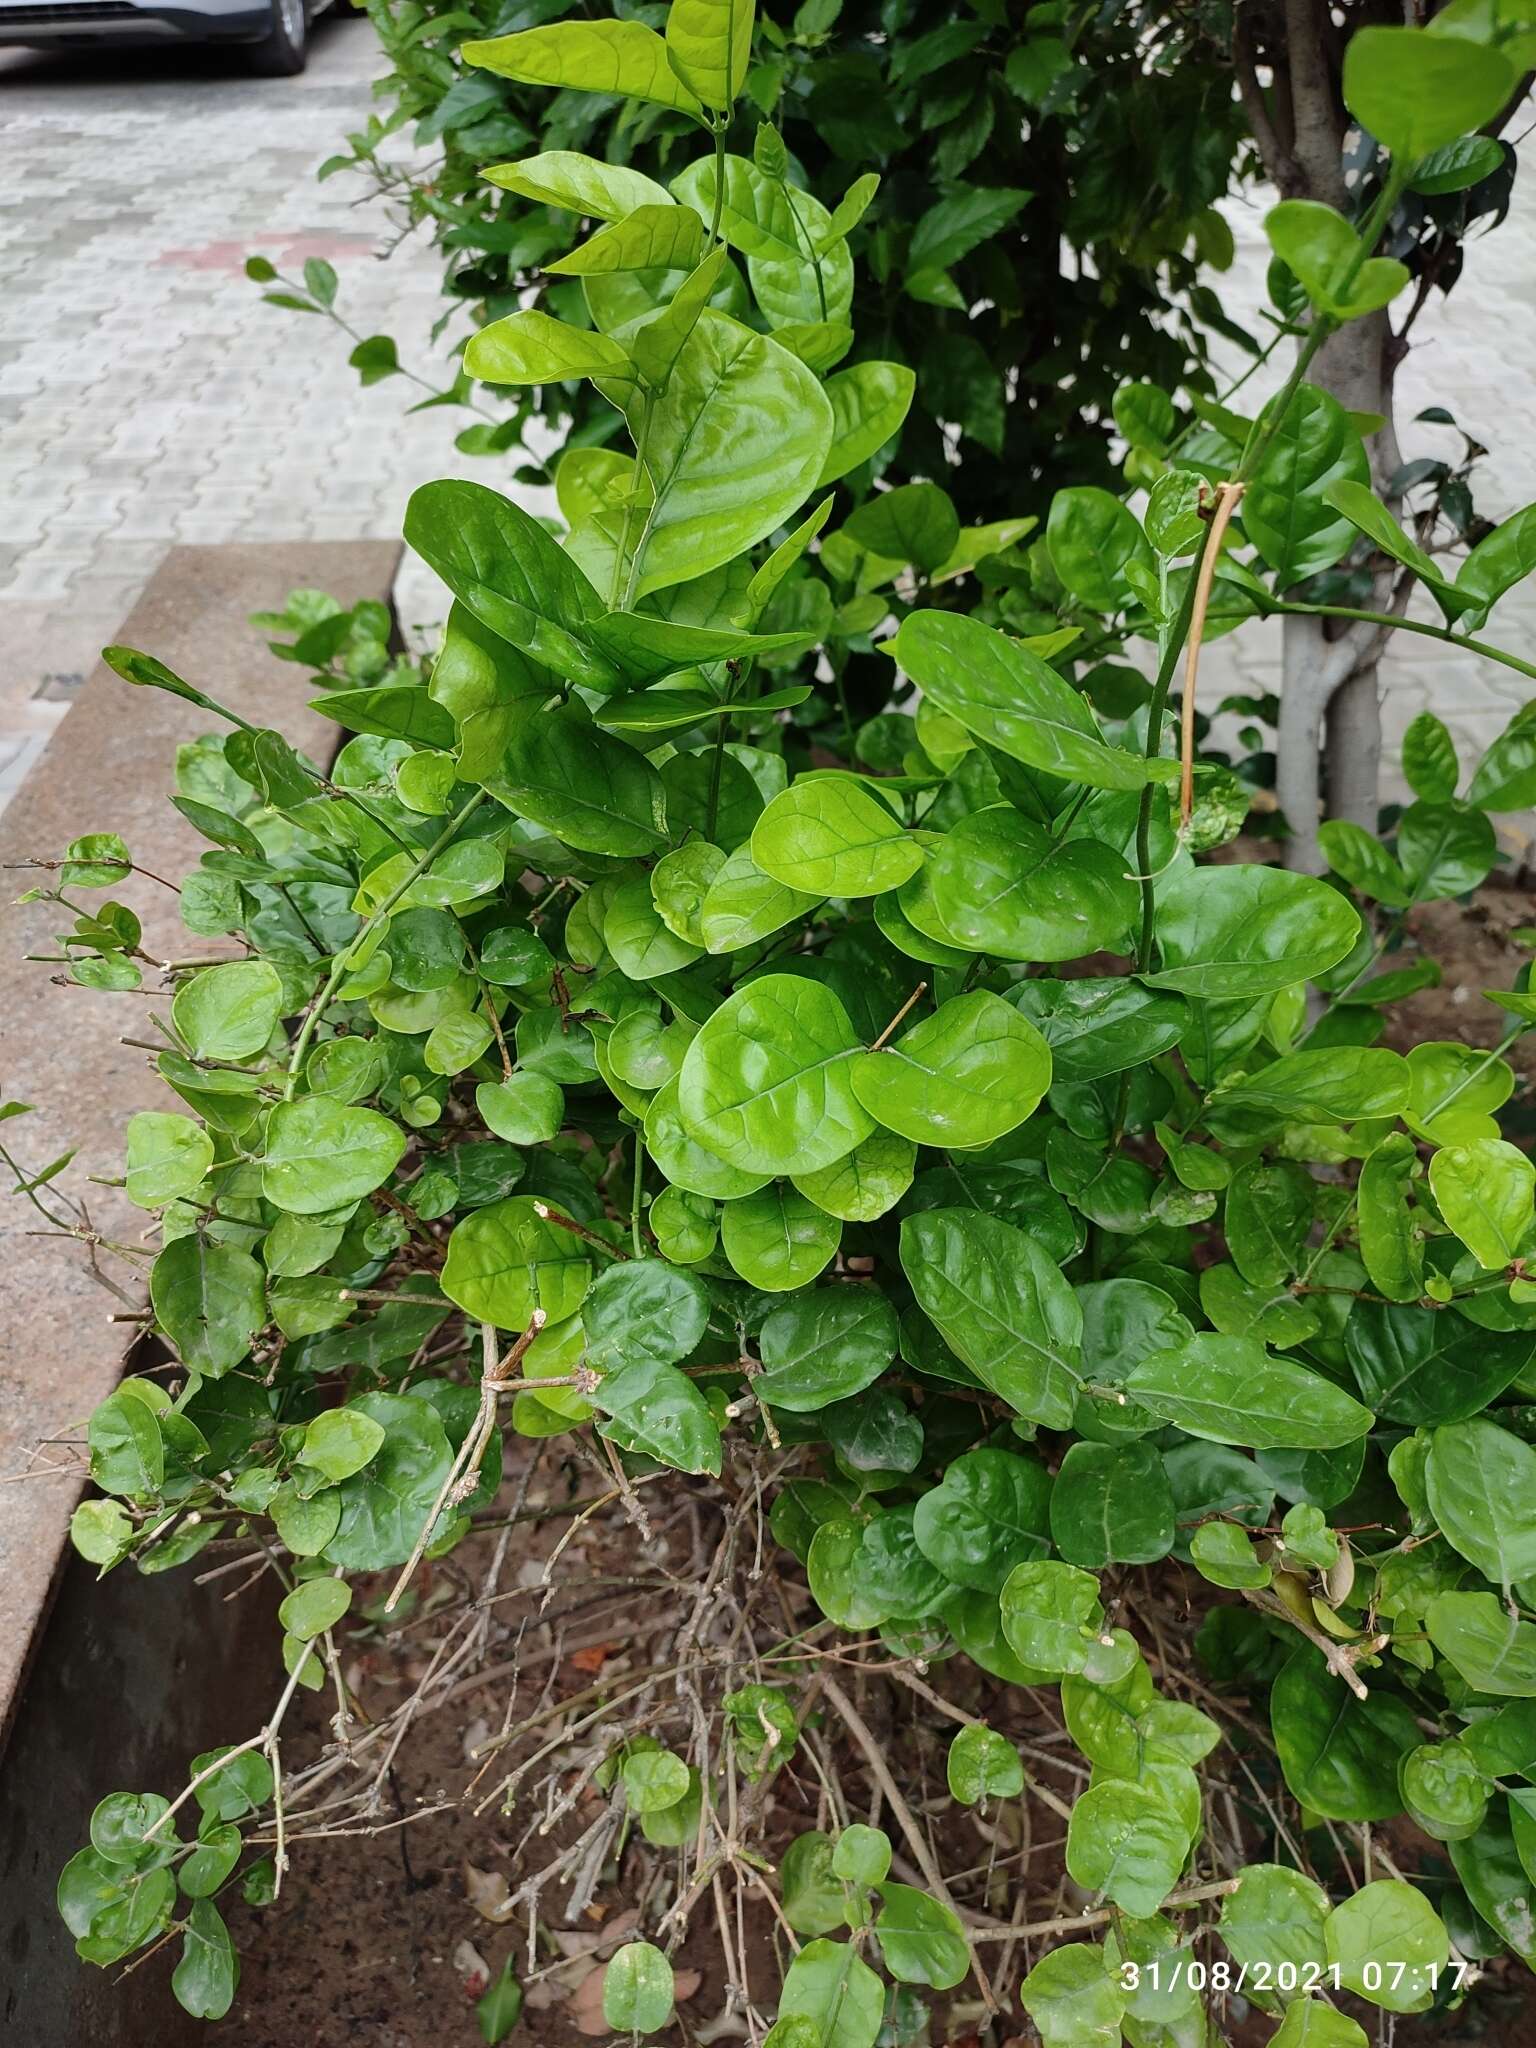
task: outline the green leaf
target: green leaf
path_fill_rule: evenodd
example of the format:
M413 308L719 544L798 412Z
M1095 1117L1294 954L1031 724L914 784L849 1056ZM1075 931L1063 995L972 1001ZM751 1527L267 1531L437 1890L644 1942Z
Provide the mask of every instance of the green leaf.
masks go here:
M1313 1123L1396 1117L1408 1106L1411 1074L1402 1056L1384 1049L1332 1047L1288 1053L1223 1089L1216 1099L1224 1107L1259 1110L1292 1121Z
M884 2012L885 1991L880 1979L848 1944L816 1939L805 1944L786 1971L779 2001L779 2021L803 2019L814 2029L815 2048L874 2048ZM799 2048L798 2032L788 2048Z
M511 162L482 167L477 174L487 182L541 204L560 207L577 214L609 221L619 220L642 206L667 204L670 198L664 186L629 166L607 162L572 151L556 150Z
M1221 1936L1234 1961L1253 1970L1257 1964L1273 1975L1283 1963L1293 1966L1299 1983L1304 1972L1321 1972L1325 1962L1324 1927L1329 1908L1328 1894L1314 1880L1287 1866L1256 1863L1245 1866L1237 1875L1237 1886L1221 1903L1219 1926Z
M1536 1933L1531 1920L1531 1879L1520 1858L1511 1826L1512 1802L1497 1798L1491 1803L1485 1823L1472 1838L1447 1844L1455 1872L1474 1909L1529 1966L1536 1961Z
M1432 713L1426 711L1418 714L1410 723L1403 736L1401 758L1403 774L1416 795L1431 802L1448 802L1454 797L1459 779L1460 769L1454 742L1445 724Z
M493 1980L476 2004L476 2016L483 2038L490 2048L494 2048L510 2034L521 2015L523 2003L523 1991L512 1970L512 1961L509 1955L499 1976Z
M239 1961L222 1917L209 1899L197 1898L192 1905L183 1936L182 1953L170 1980L178 2004L194 2018L218 2020L230 2011L239 1979Z
M1402 1759L1400 1782L1406 1811L1420 1828L1437 1840L1463 1839L1476 1832L1486 1815L1491 1786L1470 1747L1455 1740L1425 1743ZM1483 1596L1496 1608L1493 1596Z
M70 1538L74 1550L87 1561L106 1568L116 1564L132 1545L134 1526L116 1502L108 1500L88 1500L76 1507L70 1521ZM145 1490L136 1483L147 1475L148 1468L136 1446L141 1440L152 1461L151 1432L142 1430L140 1439L133 1436L131 1419L124 1419L114 1453L126 1452L131 1462L123 1467L123 1475L134 1482L127 1491ZM159 1446L158 1425L153 1429L153 1446Z
M1385 306L1410 280L1406 265L1389 258L1363 257L1359 238L1347 222L1330 206L1308 200L1286 200L1269 210L1262 225L1276 255L1290 269L1316 308L1341 322L1360 317Z
M672 1364L686 1358L702 1340L709 1320L709 1295L701 1280L658 1259L644 1258L610 1265L597 1278L582 1301L587 1363L604 1373L639 1360Z
M582 1238L539 1215L541 1207L556 1215L566 1214L558 1204L527 1196L514 1196L473 1212L454 1225L441 1278L444 1293L470 1315L505 1329L526 1329L535 1308L543 1309L548 1323L562 1322L579 1309L591 1279L591 1260Z
M752 860L769 878L806 895L852 898L880 894L905 882L922 864L923 851L888 808L856 776L801 775L768 804L754 827L750 843Z
M1342 1987L1389 2011L1399 2013L1421 2012L1430 2006L1449 1957L1449 1940L1445 1927L1423 1894L1401 1879L1387 1878L1368 1883L1332 1910L1325 1926L1326 1953Z
M1412 887L1398 862L1373 834L1345 819L1325 820L1319 829L1319 841L1331 869L1354 889L1377 902L1402 909L1412 902Z
M1464 39L1427 35L1417 29L1368 27L1355 32L1345 48L1342 95L1352 115L1395 157L1410 165L1492 120L1510 100L1517 82L1515 69L1501 52Z
M1088 1083L1145 1063L1180 1042L1191 1018L1180 996L1153 991L1135 981L1094 978L1066 981L1035 979L1018 982L1008 998L1036 1025L1051 1048L1055 1081Z
M1536 1169L1522 1151L1504 1140L1483 1140L1446 1147L1434 1154L1429 1167L1429 1185L1445 1222L1485 1270L1503 1269L1515 1258L1532 1225Z
M632 379L635 369L626 351L599 331L574 327L532 308L495 320L469 338L463 364L471 377L499 385L538 385L580 378ZM582 250L565 259L564 268L633 267L604 265L600 260L581 265ZM681 209L642 209L643 215L664 211L681 215ZM586 246L589 251L605 240L602 234ZM623 229L609 229L606 234L623 234Z
M932 483L912 483L875 494L849 516L843 531L871 555L893 563L911 564L930 573L938 569L949 557L959 540L960 525L953 503L947 493Z
M613 661L591 646L590 629L603 610L598 594L576 564L539 521L495 491L471 482L447 480L424 485L412 494L404 517L404 539L438 574L476 620L536 662L592 688L609 689L619 679Z
M704 227L691 208L681 207L669 198L664 204L645 206L602 230L578 248L544 266L549 274L587 276L642 270L692 269L698 262L704 243ZM623 369L603 374L623 377Z
M687 1796L690 1770L684 1760L671 1751L653 1748L634 1751L623 1762L621 1775L626 1805L636 1815L659 1811L676 1804Z
M1199 866L1177 875L1157 892L1156 934L1161 957L1160 968L1144 978L1152 986L1218 1002L1269 994L1325 972L1347 954L1358 939L1360 919L1344 897L1314 878L1260 865Z
M970 1969L971 1953L959 1918L950 1906L911 1886L887 1881L876 1886L883 1905L875 1921L875 1934L887 1971L900 1982L925 1985L937 1990L952 1989L964 1979Z
M1190 1539L1190 1557L1202 1576L1215 1585L1233 1589L1260 1588L1268 1585L1272 1577L1272 1568L1257 1556L1252 1540L1246 1531L1233 1522L1215 1520L1198 1525Z
M1097 485L1061 489L1052 497L1046 533L1051 562L1059 579L1079 602L1095 611L1117 611L1134 602L1137 594L1125 571L1132 564L1152 573L1152 555L1136 518L1121 500Z
M265 960L244 960L203 969L182 984L172 1002L171 1015L175 1030L195 1059L245 1061L264 1051L282 1014L282 983L276 969Z
M920 1305L955 1354L1019 1415L1052 1428L1070 1427L1079 1383L1082 1310L1054 1260L1023 1232L998 1219L969 1211L935 1210L908 1217L901 1226L900 1261Z
M547 1076L532 1072L513 1073L506 1081L477 1084L475 1095L476 1110L489 1129L500 1139L521 1146L531 1146L554 1140L565 1123L564 1095L559 1085Z
M1365 484L1343 477L1324 486L1322 495L1385 553L1412 571L1434 595L1444 615L1452 621L1470 605L1442 575L1434 561L1405 532L1398 522ZM1404 771L1413 787L1413 777L1409 771L1410 735L1426 718L1444 734L1445 729L1431 713L1420 713L1404 738ZM1455 780L1453 746L1451 784L1442 794L1447 797L1454 792Z
M351 1590L344 1581L330 1576L305 1580L289 1594L280 1605L279 1618L284 1630L303 1641L308 1641L330 1629L346 1614L351 1603Z
M831 1854L830 1867L833 1875L848 1883L866 1887L879 1886L885 1879L891 1866L892 1852L890 1840L881 1829L854 1822L841 1830Z
M941 924L957 946L1011 960L1046 961L1076 960L1096 951L1123 951L1140 901L1122 853L1092 838L1054 840L1046 829L1009 806L971 813L946 833L929 855L925 879Z
M297 1454L298 1461L319 1471L327 1481L338 1482L363 1468L375 1455L384 1441L384 1429L378 1421L356 1408L347 1406L325 1410L306 1425L302 1444Z
M452 1463L452 1449L438 1412L425 1398L380 1392L355 1395L352 1405L383 1428L386 1439L369 1463L333 1489L339 1512L336 1529L323 1548L326 1562L351 1570L378 1570L405 1562L427 1528L431 1511Z
M1347 412L1328 391L1303 383L1291 399L1279 424L1265 448L1242 503L1243 527L1274 574L1280 591L1340 561L1355 539L1355 522L1336 507L1331 491L1345 482L1365 489L1371 474L1362 439Z
M1204 1440L1252 1448L1332 1449L1365 1435L1374 1421L1370 1412L1319 1373L1268 1353L1263 1345L1251 1339L1198 1332L1184 1349L1157 1351L1134 1366L1123 1382L1125 1391L1160 1419Z
M1328 1819L1359 1822L1387 1819L1402 1811L1397 1779L1399 1759L1419 1744L1420 1733L1413 1714L1399 1698L1375 1688L1362 1700L1329 1671L1320 1652L1305 1646L1294 1652L1276 1679L1271 1692L1271 1727L1283 1774L1291 1793L1306 1807Z
M887 1299L872 1289L859 1286L836 1286L812 1291L776 1307L764 1320L758 1341L762 1368L752 1376L753 1391L764 1403L796 1412L812 1412L861 1392L894 1362L898 1344L897 1318Z
M1441 1592L1429 1602L1423 1619L1432 1643L1473 1690L1490 1695L1536 1699L1536 1626L1513 1615L1492 1593Z
M946 1778L951 1796L966 1806L975 1806L996 1798L1013 1798L1023 1791L1025 1783L1024 1765L1012 1743L982 1722L973 1722L961 1728L952 1741L946 1758Z
M126 881L132 870L132 861L126 843L115 832L82 836L69 844L60 873L61 885L67 888L95 888L108 887Z
M676 75L705 105L727 113L740 95L750 62L755 0L674 0L667 13L665 48Z
M819 898L790 888L766 876L754 863L748 844L732 852L705 895L699 919L707 951L714 955L733 952L765 938L815 907Z
M267 1321L263 1271L254 1258L232 1245L207 1242L196 1233L174 1240L159 1253L150 1274L150 1296L157 1320L188 1370L218 1378L246 1358L253 1338Z
M637 1450L676 1470L719 1476L721 1460L720 1429L706 1401L695 1384L674 1366L642 1358L608 1373L590 1399L610 1419L602 1432L627 1449Z
M126 1134L126 1190L129 1200L140 1208L153 1209L195 1191L214 1161L214 1146L206 1131L189 1118L173 1113L141 1112L129 1118Z
M180 1866L177 1875L181 1890L188 1898L211 1898L221 1890L238 1863L243 1847L243 1839L238 1828L229 1823L210 1828L205 1825L200 1832L198 1845Z
M493 795L515 813L545 828L568 846L587 852L628 857L658 854L667 842L666 802L662 783L653 765L630 745L567 712L540 712L524 721L510 736L498 770L486 782Z
M787 350L719 312L704 310L680 350L662 394L634 401L631 424L638 440L643 433L653 491L637 544L635 598L706 573L739 555L782 525L816 486L827 457L834 425L831 405L813 373Z
M1304 1995L1287 2005L1280 2027L1272 2037L1267 2048L1369 2048L1368 2038L1363 2028L1347 2015L1319 1998Z
M1167 780L1177 771L1171 762L1149 761L1105 743L1087 700L1022 643L961 614L920 610L908 614L895 638L883 644L931 700L979 738L1025 764L1066 780L1106 789L1139 789L1151 780Z
M1174 1499L1162 1461L1150 1445L1139 1441L1115 1445L1093 1442L1072 1443L1062 1461L1050 1498L1050 1529L1057 1550L1067 1562L1097 1570L1112 1562L1149 1563L1169 1554L1175 1541Z
M833 425L829 448L816 487L821 488L838 480L877 453L898 432L909 411L915 388L915 372L904 364L870 360L858 363L827 378L824 388L832 407Z
M1090 1786L1074 1803L1068 1829L1066 1853L1067 1870L1076 1883L1109 1900L1135 1918L1153 1915L1177 1881L1190 1848L1190 1838L1180 1818L1158 1789L1128 1780L1112 1779Z
M1473 623L1479 623L1500 596L1526 577L1536 565L1536 504L1507 518L1473 548L1460 567L1455 588L1475 600L1479 609ZM1485 807L1495 809L1513 806L1487 803Z
M1030 1970L1019 1989L1020 2000L1048 2048L1119 2048L1127 1995L1120 1978L1111 1974L1104 1949L1089 1943L1070 1943L1048 1951Z
M1477 1415L1529 1366L1536 1351L1536 1337L1525 1333L1498 1334L1472 1326L1455 1313L1419 1307L1415 1301L1385 1304L1362 1299L1353 1304L1344 1329L1344 1349L1363 1398L1384 1419L1410 1427L1459 1421Z
M279 1104L270 1115L262 1174L263 1194L278 1208L301 1215L316 1215L346 1207L385 1183L404 1155L408 1137L395 1122L373 1110L344 1106L327 1096L315 1095Z
M999 1448L983 1448L964 1453L949 1463L940 1481L916 1502L913 1534L925 1557L954 1584L998 1595L1015 1565L1042 1558L1050 1547L1048 1503L1053 1482L1039 1462Z
M892 1043L862 1056L852 1064L852 1085L859 1102L880 1124L919 1144L966 1148L989 1145L1031 1115L1050 1083L1050 1052L1038 1032L1020 1013L994 994L978 991L952 998Z
M772 974L740 988L713 1013L689 1047L678 1081L677 1107L687 1134L699 1145L738 1170L766 1175L812 1172L835 1163L871 1133L873 1123L857 1099L852 1084L853 1057L861 1048L846 1011L831 990L802 976Z
M1536 1451L1491 1419L1479 1418L1439 1426L1432 1435L1425 1473L1430 1511L1446 1540L1490 1581L1503 1589L1536 1576Z
M845 1891L832 1867L834 1850L830 1837L818 1832L807 1832L796 1836L785 1850L780 1863L780 1882L784 1915L794 1932L803 1936L827 1935L845 1924Z
M816 1172L791 1176L794 1187L827 1213L844 1221L871 1222L890 1211L912 1183L917 1153L916 1144L891 1132L876 1130L841 1160Z
M1017 188L992 188L966 184L930 207L916 222L908 249L907 262L910 273L947 269L977 248L1000 237L1032 195Z
M618 2032L634 2035L657 2032L670 2022L674 2005L674 1982L672 1966L663 1952L647 1942L631 1942L620 1947L608 1962L603 1973L602 2008L604 2023Z
M470 40L458 46L460 60L522 83L616 95L676 109L702 119L700 100L670 65L667 44L655 31L631 20L562 21L487 40Z
M777 1182L759 1191L725 1203L720 1220L721 1246L736 1275L765 1292L785 1292L810 1284L837 1253L842 1226L789 1186Z

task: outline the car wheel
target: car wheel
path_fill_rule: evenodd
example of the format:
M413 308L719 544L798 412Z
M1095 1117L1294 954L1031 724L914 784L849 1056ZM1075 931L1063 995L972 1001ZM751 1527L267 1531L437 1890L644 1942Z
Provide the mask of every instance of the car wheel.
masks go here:
M307 60L307 18L305 0L271 0L270 27L267 35L249 50L250 67L260 76L290 76L304 72Z

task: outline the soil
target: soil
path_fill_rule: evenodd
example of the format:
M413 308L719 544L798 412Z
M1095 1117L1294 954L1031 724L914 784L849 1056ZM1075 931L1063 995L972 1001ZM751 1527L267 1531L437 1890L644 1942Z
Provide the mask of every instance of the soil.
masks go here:
M608 1797L589 1785L548 1835L533 1834L545 1800L578 1783L604 1732L559 1750L526 1782L509 1814L496 1799L476 1813L513 1758L524 1759L559 1721L553 1717L486 1767L469 1752L540 1707L652 1668L678 1626L678 1603L719 1495L683 1484L667 1532L646 1546L618 1507L584 1521L562 1551L552 1609L541 1615L543 1563L572 1523L558 1508L593 1482L559 1444L546 1450L525 1503L550 1515L514 1528L482 1657L448 1705L420 1715L379 1785L377 1813L291 1820L291 1865L276 1904L230 1913L243 1974L232 2014L208 2030L209 2048L460 2048L480 2042L473 2001L509 1956L529 1996L512 2041L524 2048L578 2048L604 2038L596 1973L643 1903L646 1936L676 1892L681 1861L630 1837L609 1857L590 1904L567 1925L562 1884L540 1895L541 1946L530 1968L525 1908L499 1922L494 1906L602 1814ZM892 1759L914 1774L899 1790L931 1831L941 1868L972 1873L955 1895L1002 1918L1037 1919L1084 1910L1061 1865L1063 1823L1042 1804L1011 1801L989 1819L958 1810L944 1796L944 1752L956 1724L914 1692L846 1669L839 1674ZM1393 1009L1387 1042L1403 1048L1426 1038L1492 1045L1508 1020L1480 991L1507 987L1531 953L1512 935L1536 917L1532 893L1492 884L1466 904L1432 904L1412 914L1406 938L1441 961L1443 981ZM356 1628L342 1651L345 1676L366 1714L381 1718L418 1686L446 1626L483 1585L496 1537L479 1532L448 1559L419 1573L407 1619ZM1531 2048L1530 1975L1507 1958L1494 1964L1458 2012L1408 2021L1359 2010L1368 2034L1404 2048ZM1037 1693L1001 1686L960 1657L928 1674L931 1685L1033 1750L1031 1774L1070 1802L1071 1765L1046 1762L1058 1732ZM723 2023L727 1996L718 1926L707 1894L675 1956L686 2047L743 2037ZM1034 2042L1015 1989L1036 1954L1025 1945L1013 1954L1006 2007L988 2036L972 1980L936 2003L932 2042ZM778 1774L760 1812L762 1849L773 1862L791 1836L827 1822L816 1774L793 1763ZM748 1892L739 1936L750 1990L771 2008L783 1939L766 1903ZM301 1697L282 1744L290 1773L334 1748L331 1688ZM830 1719L824 1730L858 1818L880 1806L865 1760ZM1225 2029L1235 2048L1258 2048L1274 2022L1234 2009ZM1241 1729L1246 1701L1227 1702L1230 1735L1256 1770L1270 1767ZM816 1617L793 1572L785 1632ZM1392 1851L1408 1868L1436 1846L1408 1836ZM1536 1045L1524 1041L1511 1056L1527 1081L1536 1073ZM1181 1609L1171 1640L1187 1645L1197 1616ZM677 1704L667 1736L686 1737L686 1709ZM354 1615L389 1587L358 1590ZM1028 1862L1027 1911L1013 1873ZM339 1779L300 1806L335 1796Z

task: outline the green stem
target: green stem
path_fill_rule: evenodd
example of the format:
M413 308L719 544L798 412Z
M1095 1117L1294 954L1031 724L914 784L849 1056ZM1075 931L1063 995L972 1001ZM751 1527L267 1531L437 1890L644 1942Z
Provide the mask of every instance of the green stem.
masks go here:
M349 963L360 942L389 914L435 858L452 842L467 817L487 799L485 790L477 792L459 810L433 843L420 855L385 901L367 917L351 941L335 956L328 977L304 1016L290 1056L283 1100L291 1102L297 1090L299 1072L321 1015L349 970Z
M725 154L726 129L724 121L718 121L713 126L714 162L715 175L713 208L709 231L710 241L720 240L720 223L722 215L725 177Z
M644 1148L642 1131L637 1127L634 1136L633 1176L631 1210L631 1238L634 1255L637 1260L645 1256L641 1233L641 1207L643 1194Z
M1535 680L1536 666L1488 643L1455 633L1446 628L1393 614L1348 607L1290 602L1266 596L1261 600L1265 610L1285 614L1312 615L1373 624L1389 629L1432 638L1459 649L1471 652L1499 663Z

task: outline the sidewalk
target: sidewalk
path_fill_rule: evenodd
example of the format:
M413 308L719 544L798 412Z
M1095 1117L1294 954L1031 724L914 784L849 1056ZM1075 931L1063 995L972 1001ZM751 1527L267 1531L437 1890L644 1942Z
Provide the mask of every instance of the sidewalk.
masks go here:
M382 57L367 21L349 17L317 23L308 73L294 80L249 78L235 55L195 50L59 57L0 50L0 116L8 174L0 188L0 808L20 784L104 643L118 628L168 547L177 542L397 538L404 504L414 485L443 473L497 482L506 465L457 456L454 414L438 410L407 418L397 382L361 389L343 336L328 322L267 306L242 269L253 252L296 274L307 256L325 257L341 274L339 308L361 333L393 333L403 360L448 380L447 347L427 338L440 309L441 262L423 235L379 263L373 253L389 223L353 176L316 184L313 171L366 117Z

